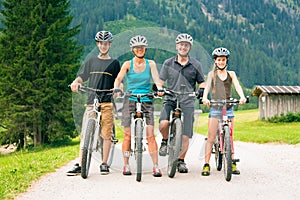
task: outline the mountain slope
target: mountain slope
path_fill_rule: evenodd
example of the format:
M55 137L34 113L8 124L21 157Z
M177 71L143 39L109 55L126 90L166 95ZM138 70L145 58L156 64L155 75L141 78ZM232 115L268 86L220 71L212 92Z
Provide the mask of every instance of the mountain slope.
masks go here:
M230 69L235 70L245 86L252 87L255 85L298 85L300 82L299 70L300 56L300 33L299 18L300 14L299 1L295 0L268 0L263 1L259 0L246 1L230 0L177 0L176 2L169 0L131 0L127 1L121 0L117 2L105 0L96 1L88 0L83 2L78 0L71 0L72 6L72 11L75 18L74 24L82 22L82 29L79 39L82 44L86 45L91 44L91 39L96 32L106 26L107 22L122 20L124 25L129 20L131 23L137 20L150 21L155 23L159 26L175 30L179 32L188 32L210 53L215 47L222 46L229 48L231 52ZM124 28L132 28L125 25L118 30L124 30ZM115 34L120 33L116 29Z

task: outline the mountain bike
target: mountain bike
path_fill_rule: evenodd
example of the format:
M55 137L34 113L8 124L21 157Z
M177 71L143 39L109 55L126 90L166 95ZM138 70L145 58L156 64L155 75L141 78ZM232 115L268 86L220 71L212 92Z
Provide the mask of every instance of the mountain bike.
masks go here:
M147 145L145 140L143 139L146 138L144 134L145 121L144 114L142 110L142 105L141 98L143 97L147 97L151 99L152 99L156 96L155 95L151 93L145 94L136 94L128 93L125 95L127 98L132 97L136 97L137 99L135 113L134 111L131 115L131 135L134 142L131 142L132 146L133 153L136 161L137 167L136 177L136 181L140 182L141 181L142 173L142 157L143 151L147 150L146 149L145 146Z
M172 178L174 177L176 172L177 162L182 145L182 138L183 122L184 116L180 107L179 98L182 95L187 95L192 97L196 97L198 93L194 92L183 92L183 89L179 92L165 89L165 95L175 96L176 98L176 106L174 110L170 112L169 129L168 140L167 145L168 163L167 169L168 175L171 179Z
M99 152L102 160L103 158L103 144L104 140L101 134L101 96L98 94L105 93L108 95L112 95L112 90L105 90L95 89L83 86L79 87L79 91L84 92L91 92L95 93L95 97L92 109L87 111L87 117L88 115L87 124L87 128L86 126L84 141L82 157L82 165L81 174L82 178L86 179L88 177L91 160L93 152ZM115 145L118 141L115 137L115 126L113 126L113 133L111 139L111 146L108 160L107 165L110 166L112 162L113 158Z
M241 161L238 159L232 159L233 147L232 128L231 119L227 116L226 112L227 110L227 106L233 106L239 104L239 100L234 99L231 99L227 100L211 100L210 102L211 106L217 106L221 108L222 110L222 116L218 123L218 128L215 141L213 145L213 147L212 151L215 155L215 157L216 167L218 171L221 171L223 165L225 179L226 181L230 181L232 176L232 163L235 163ZM247 99L246 103L249 103L249 97L247 97Z

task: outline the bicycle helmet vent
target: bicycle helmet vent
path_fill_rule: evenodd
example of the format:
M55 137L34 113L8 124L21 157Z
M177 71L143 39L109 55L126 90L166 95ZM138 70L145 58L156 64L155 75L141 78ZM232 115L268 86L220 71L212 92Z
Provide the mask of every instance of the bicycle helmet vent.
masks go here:
M104 41L111 42L113 39L113 34L112 36L111 32L107 31L100 31L95 35L95 39L97 42Z
M176 44L182 42L187 42L191 44L189 45L193 45L193 40L192 36L188 35L190 34L183 33L181 34L179 34L176 39Z
M148 45L146 37L141 35L139 35L132 37L130 40L130 47L132 48L138 46L145 46L147 47Z
M220 48L216 48L212 53L212 57L215 59L217 57L224 56L228 58L230 55L230 51L228 49L221 47Z

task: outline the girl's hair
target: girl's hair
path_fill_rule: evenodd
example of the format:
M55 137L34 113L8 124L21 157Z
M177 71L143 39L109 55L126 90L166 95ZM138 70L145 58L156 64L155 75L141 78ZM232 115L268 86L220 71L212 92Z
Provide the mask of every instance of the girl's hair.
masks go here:
M217 85L216 84L216 79L218 67L217 66L215 62L213 65L213 70L212 68L213 74L213 78L212 76L213 80L212 78L213 86ZM216 91L216 87L212 87L212 93L215 93Z

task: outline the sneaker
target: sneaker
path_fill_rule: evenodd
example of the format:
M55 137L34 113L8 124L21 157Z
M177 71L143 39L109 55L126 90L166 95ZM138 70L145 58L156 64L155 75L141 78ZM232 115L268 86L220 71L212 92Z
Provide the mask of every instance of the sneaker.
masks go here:
M166 156L167 154L167 141L164 141L164 139L161 143L161 145L159 151L159 155L162 156Z
M154 166L153 169L153 176L156 177L161 177L162 176L162 172L161 171L158 167L159 166Z
M66 175L69 176L75 176L81 173L81 165L80 167L78 163L76 163L73 168L73 169L67 172Z
M125 165L123 169L123 175L128 175L126 176L132 175L131 171L130 170L130 166L129 165Z
M240 172L237 168L236 163L232 163L232 174L239 175L240 175Z
M186 163L184 161L180 160L178 160L177 167L179 173L188 173L188 168L186 167Z
M106 163L102 163L100 166L100 172L102 175L106 175L109 174L109 167Z
M209 176L210 174L210 168L209 164L205 163L207 164L204 164L203 169L201 174L203 175L201 176Z

